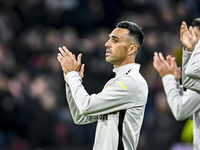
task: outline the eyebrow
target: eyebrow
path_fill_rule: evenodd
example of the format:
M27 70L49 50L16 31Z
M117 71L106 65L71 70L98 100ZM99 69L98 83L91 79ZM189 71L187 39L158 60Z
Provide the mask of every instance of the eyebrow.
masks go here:
M120 39L119 37L112 35L114 36L110 36L109 34L109 38L113 38Z

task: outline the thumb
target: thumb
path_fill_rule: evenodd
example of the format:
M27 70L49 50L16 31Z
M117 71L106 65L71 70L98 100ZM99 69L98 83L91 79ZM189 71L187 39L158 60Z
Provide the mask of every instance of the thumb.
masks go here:
M191 25L189 28L190 35L191 34L193 37L195 35L194 31Z

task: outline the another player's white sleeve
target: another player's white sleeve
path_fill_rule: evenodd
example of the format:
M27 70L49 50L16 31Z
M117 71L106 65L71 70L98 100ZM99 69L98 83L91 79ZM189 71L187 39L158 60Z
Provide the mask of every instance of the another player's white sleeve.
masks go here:
M185 74L189 77L193 79L197 79L200 80L200 40L196 45L194 51L193 51L191 56L188 62L185 72Z
M185 50L185 49L183 46L182 53L183 51L182 58L182 82L184 87L185 85L185 81L187 77L185 73L185 70L187 66L187 64L189 60L192 53Z
M198 70L194 68L195 66L196 65L198 64L196 63L200 61L195 61L195 65L189 60L191 60L190 57L192 58L191 54L193 53L189 52L188 52L184 50L184 47L183 49L182 64L182 82L184 87L188 89L194 90L195 91L200 92L200 80L198 79L191 78L191 76L187 76L192 74L192 70L196 70L196 71ZM190 64L191 62L194 66L193 66L191 67ZM189 69L190 67L192 68L190 69ZM195 58L197 58L196 56ZM186 69L187 67L187 71ZM200 60L200 57L199 58Z
M72 96L70 88L66 85L66 96L68 103L69 108L73 119L76 125L77 124L86 124L91 123L97 121L98 117L96 116L87 116L81 115L76 105Z
M189 117L194 113L200 109L200 94L199 94L196 92L188 89L181 97L180 91L181 90L177 88L177 83L174 76L175 75L169 74L162 78L162 80L165 92L167 96L167 100L169 105L176 120L183 120Z

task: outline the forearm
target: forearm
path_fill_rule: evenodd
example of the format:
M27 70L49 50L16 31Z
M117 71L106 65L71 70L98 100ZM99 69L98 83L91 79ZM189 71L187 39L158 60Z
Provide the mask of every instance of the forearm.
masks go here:
M193 114L195 112L200 109L200 103L199 94L193 91L189 90L183 94L183 96L180 95L180 90L178 89L177 88L176 82L173 75L168 75L164 77L163 76L162 82L163 80L164 89L167 96L167 100L170 107L173 113L174 117L178 120L183 120L187 118Z
M76 105L72 96L72 94L70 88L69 89L68 85L66 85L66 97L68 102L69 108L73 119L76 125L77 124L86 124L97 121L97 116L88 116L80 115L80 112Z
M179 108L181 104L181 97L179 89L177 89L177 84L175 79L173 75L167 75L163 77L162 80L164 88L167 98L168 103L171 109L174 116L177 120L185 119L185 116L184 116L180 113L184 112L180 109Z

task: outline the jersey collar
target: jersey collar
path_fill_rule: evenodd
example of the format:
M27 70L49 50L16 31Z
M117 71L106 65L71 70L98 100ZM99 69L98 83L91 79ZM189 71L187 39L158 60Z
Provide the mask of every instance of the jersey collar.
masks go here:
M127 73L130 69L136 69L138 72L140 68L140 64L136 63L131 63L129 64L128 64L121 66L117 68L114 68L113 71L116 75L123 74Z

